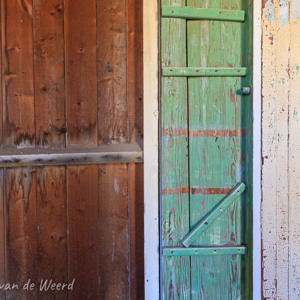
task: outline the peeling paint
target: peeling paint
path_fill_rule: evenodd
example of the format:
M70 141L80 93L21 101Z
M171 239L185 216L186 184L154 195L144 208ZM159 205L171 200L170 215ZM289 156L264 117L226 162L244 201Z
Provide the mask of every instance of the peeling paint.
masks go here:
M293 17L299 20L300 18L300 0L293 0L292 2L292 6L291 13Z
M275 8L274 4L272 0L268 0L265 4L264 8L266 9L266 19L271 23L275 23Z
M278 3L278 22L282 22L282 26L284 26L288 23L289 19L289 9L290 5L289 4L289 0L279 0Z
M299 258L300 248L300 221L299 217L300 209L300 188L299 184L300 176L300 133L299 126L300 104L299 100L300 88L300 0L269 0L264 3L262 23L262 157L267 159L263 159L262 172L262 211L261 216L263 246L262 251L263 265L262 284L263 288L262 299L299 299L300 287L300 262Z

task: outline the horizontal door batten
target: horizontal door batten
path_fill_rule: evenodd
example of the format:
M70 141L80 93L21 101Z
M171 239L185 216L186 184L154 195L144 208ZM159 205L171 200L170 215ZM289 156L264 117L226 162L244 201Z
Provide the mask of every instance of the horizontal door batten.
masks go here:
M190 188L190 191L188 187L180 187L178 188L166 188L161 190L162 195L181 194L185 194L189 193L195 195L226 195L231 192L233 188L212 188L196 187Z
M167 247L163 248L163 255L166 256L189 256L210 255L245 255L247 251L246 252L247 248L244 246L237 246L235 247L192 247L188 248L180 247Z
M208 67L163 67L162 70L162 76L167 77L242 77L247 75L247 68L241 67L225 68L227 67L218 67L214 68Z
M216 9L204 8L179 7L178 7L166 6L162 8L162 17L175 18L179 18L191 20L209 20L238 21L243 22L245 19L245 11L237 10Z
M119 144L99 146L98 148L89 149L37 149L33 148L19 149L0 149L0 167L23 167L36 166L59 165L81 165L96 164L119 163L139 163L143 161L143 151L137 143L130 144Z
M189 131L189 136L192 137L237 137L246 136L246 128L242 129L215 129L195 130ZM185 129L167 128L169 129L162 129L162 136L186 136L187 134L187 130Z

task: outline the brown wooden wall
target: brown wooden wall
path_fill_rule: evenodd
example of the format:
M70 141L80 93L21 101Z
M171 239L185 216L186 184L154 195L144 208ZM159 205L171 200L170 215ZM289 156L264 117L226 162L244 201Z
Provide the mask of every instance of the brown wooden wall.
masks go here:
M3 148L49 148L53 154L57 148L93 148L105 144L142 143L142 115L143 105L142 82L142 0L1 0L1 71L0 140ZM72 166L54 166L0 169L0 283L18 284L19 289L5 291L0 288L0 299L143 299L143 164L116 164ZM46 279L61 283L75 281L73 291L38 291L38 283ZM22 290L23 285L30 279L37 286L31 291Z

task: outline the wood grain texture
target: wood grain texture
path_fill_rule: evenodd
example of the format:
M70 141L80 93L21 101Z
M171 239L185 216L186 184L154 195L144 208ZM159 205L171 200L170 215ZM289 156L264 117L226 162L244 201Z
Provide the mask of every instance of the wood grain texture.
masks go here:
M96 59L96 0L86 0L83 5L81 1L77 1L65 0L64 20L65 40L65 80L66 102L66 120L68 125L67 132L67 147L89 147L97 145L97 84Z
M65 147L65 124L64 73L64 37L63 33L64 29L64 9L63 0L52 0L48 1L38 0L34 0L33 5L33 19L34 41L34 64L35 108L36 145L43 147Z
M3 195L4 189L4 171L2 168L0 171L0 283L1 285L6 283L5 268L5 220L4 201L4 193ZM5 299L5 292L2 288L0 291L0 299Z
M127 3L127 73L128 104L129 140L131 142L134 140L141 144L143 137L143 66L143 5L142 1L136 0L129 0Z
M289 221L288 228L289 235L288 239L289 243L289 295L290 299L295 299L299 298L300 292L300 221L299 217L300 199L300 189L299 185L300 175L299 159L300 155L300 142L299 119L300 107L299 98L300 88L299 84L300 80L300 57L299 53L300 45L300 31L299 8L295 7L297 1L293 1L291 6L293 5L290 16L290 19L293 25L290 28L290 33L291 37L290 44L290 59L289 64L290 68L289 73L290 86L289 87L289 103L290 107L289 114L289 133L288 137L289 147L288 159L289 163L288 167L289 173Z
M135 162L139 163L143 161L143 151L137 143L130 143L132 144L104 145L96 148L72 149L67 149L63 148L57 149L14 149L16 150L8 149L2 150L0 154L0 167L11 167L57 165L84 165L91 164L110 163Z
M295 1L267 1L264 5L262 23L263 32L262 47L262 94L263 98L262 107L262 296L266 299L298 299L300 294L299 265L299 195L298 191L299 171L299 121L298 117L299 109L299 40L300 34L299 11Z
M3 19L2 19L4 16L3 11L3 7L4 7L1 2L0 5L1 10L0 15L0 20L1 24L0 35L0 68L1 72L0 77L0 95L1 99L0 104L0 144L2 147L3 137L3 94L2 90L3 84L2 77L3 79L3 71L2 64L3 60L2 57L4 48L3 47L2 42L2 38L3 32L2 34L3 23Z
M67 253L67 235L66 218L67 214L66 203L66 184L65 167L45 167L43 168L37 168L37 195L36 199L37 205L37 261L38 283L44 282L51 279L56 283L67 283L68 279L67 270L68 272ZM43 291L39 291L39 296L43 299L67 299L67 290L59 291L49 289L47 292Z
M128 112L127 89L127 33L126 10L126 0L97 0L97 30L98 34L97 39L97 60L98 100L98 105L99 109L98 114L99 123L98 128L98 144L117 143L123 143L128 141Z
M5 202L6 250L6 282L11 283L16 283L20 289L6 290L6 299L37 299L37 289L31 290L24 290L23 285L29 281L36 284L38 275L37 266L37 232L36 209L36 171L33 169L19 169L5 170Z
M128 166L125 164L119 164L117 165L102 165L99 169L99 267L100 289L100 299L130 299L129 272L129 261L128 242L129 238L128 205Z
M192 19L199 20L217 20L238 21L244 21L245 17L245 12L240 10L234 10L211 8L205 8L202 6L197 8L193 7L180 7L173 6L169 7L162 7L162 16L165 17L178 18L182 18L190 20Z
M6 146L30 147L34 146L35 142L34 109L34 94L33 71L33 41L32 0L27 1L2 1L1 7L2 23L2 67L3 117L3 145Z
M163 136L161 140L161 187L163 190L170 189L179 189L188 186L188 146L187 135L180 136ZM161 210L162 226L161 230L162 242L162 247L167 246L179 246L181 239L189 232L189 195L185 193L169 194L166 193L161 196ZM187 78L161 77L162 88L161 95L161 127L163 131L172 128L187 131ZM190 258L186 257L162 257L162 299L190 299ZM161 28L161 63L163 67L186 66L186 21L177 19L162 19ZM185 1L181 0L163 0L161 6L170 5L185 6Z
M98 195L98 165L77 167L73 166L67 167L67 204L68 250L68 280L70 284L75 279L74 287L73 291L68 292L68 299L99 299L99 272L98 268L99 264L99 233L98 216L99 212Z
M144 217L144 175L143 173L144 169L142 164L130 164L129 167L129 222L130 256L130 299L135 300L144 299L144 276L140 276L144 273Z
M202 129L211 130L241 130L241 97L236 92L241 86L241 78L227 77L188 78L189 94L189 131ZM242 150L242 137L216 137L191 135L189 143L190 179L191 188L203 187L210 188L229 188L234 186L243 179ZM240 23L205 21L187 21L188 54L188 66L201 68L242 67L242 46L241 42L242 32L242 27ZM228 255L221 257L209 256L191 257L191 289L192 299L238 299L242 299L241 260L239 256ZM193 245L215 246L220 245L241 245L241 203L238 201L233 204L203 232ZM192 194L190 200L190 225L192 229L225 195L202 195ZM241 10L241 1L225 1L212 0L205 3L205 8L220 8L236 10ZM195 0L188 0L187 5L193 7L203 7L201 1Z

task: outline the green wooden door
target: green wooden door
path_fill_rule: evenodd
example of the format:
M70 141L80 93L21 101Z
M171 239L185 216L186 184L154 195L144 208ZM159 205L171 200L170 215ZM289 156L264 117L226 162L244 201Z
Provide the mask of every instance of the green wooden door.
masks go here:
M241 0L161 0L161 100L160 104L161 178L161 299L251 299L252 295L252 117L252 99L248 89L242 89L252 85L252 2Z

